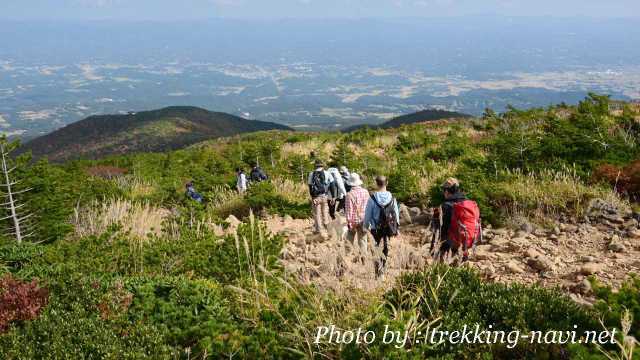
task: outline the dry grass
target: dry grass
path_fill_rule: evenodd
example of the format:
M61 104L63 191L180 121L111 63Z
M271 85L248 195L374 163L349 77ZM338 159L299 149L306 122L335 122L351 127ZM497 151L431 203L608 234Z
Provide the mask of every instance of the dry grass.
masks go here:
M455 162L448 162L446 163L437 163L428 170L426 169L417 169L412 171L412 175L418 178L418 189L421 194L429 194L430 189L435 185L439 185L438 182L443 178L449 177L456 173L459 164Z
M376 150L381 149L390 149L394 147L397 142L398 138L398 134L392 133L391 134L379 136L375 137L367 146L368 149Z
M511 180L499 183L502 195L496 199L497 203L505 212L508 217L523 217L544 221L550 217L554 218L562 214L571 214L577 217L583 216L588 207L590 200L600 198L623 209L630 207L627 202L610 189L585 185L572 169L566 169L562 171L555 171L547 170L536 173L525 174L519 171L507 171L502 175L507 175Z
M290 143L286 143L281 147L281 151L284 158L288 155L298 155L307 156L313 151L319 149L322 143L319 140L310 138L309 140L302 142Z
M93 235L98 236L102 234L111 227L117 225L121 226L123 231L128 232L130 240L139 243L145 243L154 238L162 235L162 226L164 221L170 214L168 210L153 206L147 203L140 203L119 199L109 199L100 203L96 201L89 205L84 207L77 207L74 211L72 222L75 228L75 234L80 237L90 236Z
M156 185L148 181L139 178L135 176L131 176L123 176L117 177L113 180L120 189L129 194L131 198L135 199L147 197L153 195L157 190Z
M352 313L354 308L364 306L358 302L361 298L352 293L350 298L343 301L336 300L319 294L314 287L302 286L297 286L296 281L286 275L267 266L268 260L264 252L264 244L270 240L263 225L250 213L247 223L249 231L240 235L236 232L234 242L237 255L237 266L242 273L246 274L247 279L235 285L228 285L227 289L232 291L236 300L240 305L239 316L257 323L261 322L262 315L265 310L278 318L283 328L281 336L288 338L292 344L298 344L295 348L288 349L293 353L305 358L335 358L335 347L329 344L314 344L314 339L318 326L325 326L329 324L335 324L338 328L342 325L347 329L345 314ZM287 314L281 313L283 298L293 306L286 306ZM280 285L280 294L275 294L272 285L274 281ZM317 309L310 313L309 309Z
M225 218L229 215L238 213L243 211L247 206L243 196L233 189L228 186L217 186L212 189L210 202L208 206L209 210L213 215Z
M305 184L287 179L276 178L272 180L272 182L275 188L277 194L281 196L287 200L294 203L303 203L309 200L308 188Z
M321 159L328 159L335 149L337 144L333 141L323 141L319 139L313 138L310 136L308 140L302 142L292 143L285 143L281 148L282 157L286 159L288 156L295 155L309 156L313 152Z

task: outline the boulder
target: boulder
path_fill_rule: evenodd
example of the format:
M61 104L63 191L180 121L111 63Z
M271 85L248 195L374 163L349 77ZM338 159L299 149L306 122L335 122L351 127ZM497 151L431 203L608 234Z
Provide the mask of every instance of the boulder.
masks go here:
M418 217L422 214L422 210L418 207L410 207L409 210L411 217L414 218Z
M475 248L471 253L473 259L481 261L488 260L491 258L491 254L490 247L489 245L479 245L475 247Z
M525 251L525 256L529 258L534 258L544 255L541 253L534 248L530 248Z
M580 273L587 276L595 274L601 271L602 271L602 265L597 263L587 263L583 265L582 265L580 269Z
M585 295L589 295L592 291L592 287L590 281L582 276L583 275L577 275L576 279L577 283L570 287L569 289L574 293Z
M624 223L624 219L620 216L616 214L617 215L612 215L606 214L601 217L614 224L622 224Z
M491 242L492 247L491 250L494 251L508 251L511 247L511 243L509 239L502 237L495 237Z
M608 250L609 250L616 253L621 253L626 251L626 247L622 243L618 242L610 242L608 246Z
M520 225L519 230L527 234L529 234L533 232L534 230L534 228L532 224L528 221L522 221L524 222Z
M565 227L565 231L568 233L574 233L578 232L579 228L578 226L570 224L566 224Z
M592 256L584 255L580 257L580 261L584 263L591 263L596 261L596 258Z
M524 270L519 264L514 261L510 261L505 265L505 269L514 274L524 273Z
M634 228L627 230L627 236L634 239L640 239L640 229Z
M413 222L409 208L404 204L400 204L399 208L400 216L400 224L403 225L412 224Z
M490 229L490 232L497 236L504 236L508 235L508 233L507 229L501 228L497 228L499 229Z
M552 271L554 267L554 265L553 261L546 256L542 255L536 257L530 258L527 261L528 265L530 266L534 269L538 271L545 272Z
M628 220L623 224L624 229L625 228L630 229L636 229L638 226L638 222L636 219L632 218Z

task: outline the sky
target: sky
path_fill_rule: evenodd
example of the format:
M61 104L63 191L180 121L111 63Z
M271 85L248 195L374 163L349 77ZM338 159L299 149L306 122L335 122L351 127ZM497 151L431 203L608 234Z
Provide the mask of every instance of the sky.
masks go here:
M292 18L354 18L399 17L440 17L477 15L585 17L640 17L640 0L635 0L0 0L0 19L26 20L31 19L54 20L86 20L101 19L124 20L174 20L220 18L258 18L269 19Z

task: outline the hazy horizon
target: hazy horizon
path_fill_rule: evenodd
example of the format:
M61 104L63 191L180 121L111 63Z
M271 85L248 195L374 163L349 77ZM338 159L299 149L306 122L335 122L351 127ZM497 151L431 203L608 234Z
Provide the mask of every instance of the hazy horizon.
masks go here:
M597 14L592 1L575 13L564 3L555 7L553 18L542 14L554 8L545 0L533 12L530 5L516 1L463 5L469 1L438 1L436 5L417 7L414 2L375 1L364 11L356 11L361 1L296 2L294 7L283 6L293 1L271 1L269 10L249 0L215 6L209 1L187 1L179 9L163 0L152 6L149 1L89 0L61 1L55 7L43 0L4 1L0 6L0 16L16 18L0 20L0 132L34 137L93 114L120 113L178 105L193 105L255 119L272 121L296 127L344 127L362 123L379 123L393 117L427 108L444 109L478 115L488 106L500 112L510 105L527 108L563 102L574 104L592 91L623 99L640 99L640 28L635 17L639 4L623 12L616 6L631 3L619 0ZM338 11L337 3L349 5Z
M59 0L54 4L45 0L3 0L0 4L0 18L16 20L95 20L99 19L144 21L188 20L218 18L269 19L296 18L302 19L315 18L319 19L334 18L374 18L417 17L422 18L472 16L535 16L618 18L634 18L640 16L640 2L633 0L616 0L607 2L590 0L568 0L562 1L542 0L534 2L522 0L489 0L480 2L473 0L274 0L267 1L257 0L185 0L178 3L170 0Z

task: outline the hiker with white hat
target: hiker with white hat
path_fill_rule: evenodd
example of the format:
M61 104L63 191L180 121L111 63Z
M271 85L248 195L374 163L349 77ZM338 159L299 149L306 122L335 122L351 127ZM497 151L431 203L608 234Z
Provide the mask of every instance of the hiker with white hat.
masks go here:
M347 184L351 187L351 191L347 193L345 203L345 212L348 230L347 237L359 250L359 260L364 263L368 245L368 236L363 224L367 203L369 199L369 192L362 187L363 183L358 173L351 173L347 182Z

